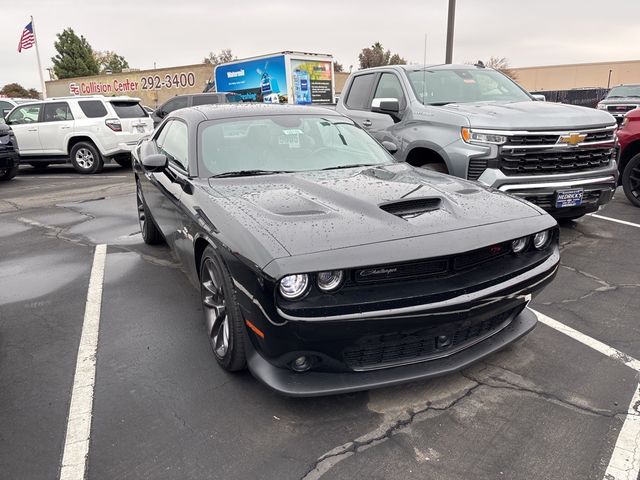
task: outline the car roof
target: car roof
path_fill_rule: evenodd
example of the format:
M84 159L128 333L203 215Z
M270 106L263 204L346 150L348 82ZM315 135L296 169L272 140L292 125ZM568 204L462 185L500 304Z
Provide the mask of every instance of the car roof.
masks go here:
M315 106L280 104L242 103L232 103L230 104L218 104L197 106L179 110L175 112L186 114L189 111L201 113L206 119L211 120L220 118L241 117L257 116L278 115L324 115L340 116L342 115L330 108Z

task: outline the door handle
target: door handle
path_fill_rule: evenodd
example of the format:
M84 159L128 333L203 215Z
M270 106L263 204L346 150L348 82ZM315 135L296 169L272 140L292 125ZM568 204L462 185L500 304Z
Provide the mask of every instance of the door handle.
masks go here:
M363 126L366 127L370 127L372 124L371 120L367 119L366 118L363 122Z
M62 130L66 129L70 129L72 127L68 126L61 126L60 129Z
M37 128L33 128L35 129L29 129L26 131L32 132L36 132L38 131Z

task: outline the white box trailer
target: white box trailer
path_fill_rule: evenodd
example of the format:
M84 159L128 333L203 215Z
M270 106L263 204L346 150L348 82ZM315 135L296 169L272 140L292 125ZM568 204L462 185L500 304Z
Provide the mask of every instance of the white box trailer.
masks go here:
M269 103L310 104L335 104L334 64L332 55L286 51L234 61L216 66L214 72L216 92L232 92L240 94L244 101L251 101Z

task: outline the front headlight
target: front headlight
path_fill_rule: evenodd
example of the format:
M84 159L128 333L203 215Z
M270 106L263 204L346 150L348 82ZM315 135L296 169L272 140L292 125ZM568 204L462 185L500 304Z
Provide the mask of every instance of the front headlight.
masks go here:
M335 290L341 286L344 276L343 270L335 270L333 271L329 271L319 272L317 275L317 284L319 289L324 292L329 292Z
M467 143L474 144L486 144L501 145L507 142L507 137L504 135L479 131L465 127L461 128L461 133L462 139Z
M293 275L287 275L280 280L279 287L279 291L284 298L292 300L301 297L306 292L309 281L307 274L295 274Z
M603 110L607 110L607 108L606 104L600 103L597 104L597 109Z
M551 236L549 230L545 230L534 235L533 238L533 244L536 249L540 250L544 249L547 245Z
M523 252L526 248L528 243L528 237L523 237L512 241L512 242L511 246L514 253L519 253Z

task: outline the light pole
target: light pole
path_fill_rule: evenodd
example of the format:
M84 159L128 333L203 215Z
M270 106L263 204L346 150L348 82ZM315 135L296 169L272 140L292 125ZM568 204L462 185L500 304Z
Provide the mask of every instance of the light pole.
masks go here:
M612 69L610 69L609 72L608 76L608 80L607 89L611 88L610 87L611 77L612 73Z
M452 64L453 46L454 29L455 17L455 10L456 0L449 0L448 15L447 30L446 51L446 55L445 64Z

